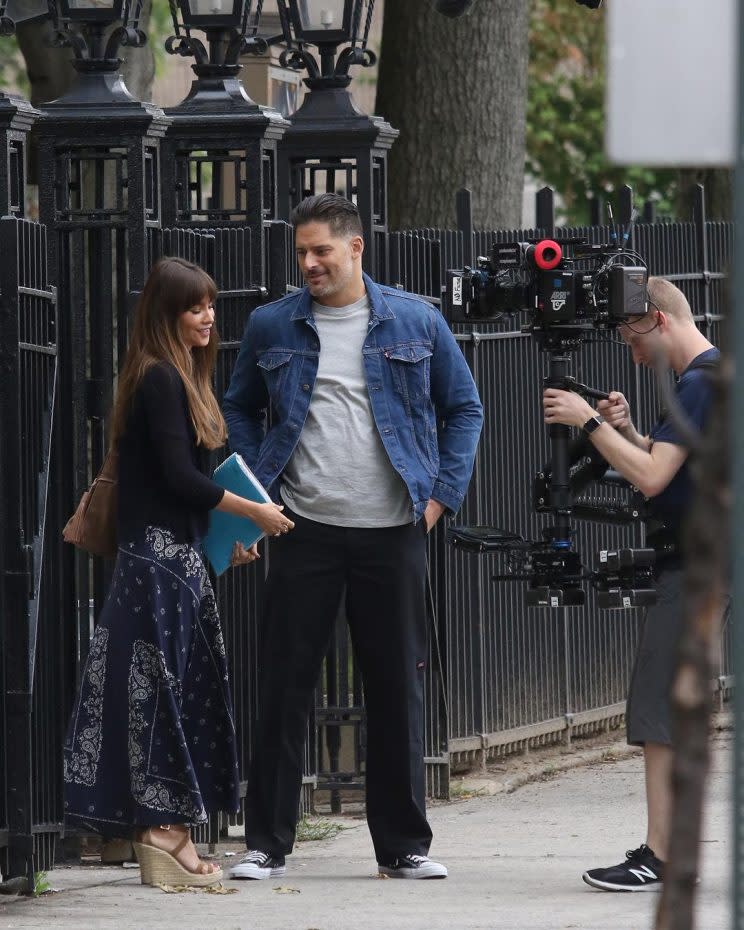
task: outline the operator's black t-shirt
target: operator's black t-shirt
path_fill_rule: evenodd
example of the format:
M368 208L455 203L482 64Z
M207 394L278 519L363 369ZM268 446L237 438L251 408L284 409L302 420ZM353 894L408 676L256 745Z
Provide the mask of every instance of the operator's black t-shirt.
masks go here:
M701 432L705 429L712 400L711 364L719 362L720 354L718 349L712 348L696 356L678 379L675 388L676 399L691 424ZM686 460L667 487L658 495L649 499L648 509L650 518L662 521L674 531L679 530L689 508L693 489ZM665 442L681 446L685 445L670 417L663 416L649 433L653 442Z

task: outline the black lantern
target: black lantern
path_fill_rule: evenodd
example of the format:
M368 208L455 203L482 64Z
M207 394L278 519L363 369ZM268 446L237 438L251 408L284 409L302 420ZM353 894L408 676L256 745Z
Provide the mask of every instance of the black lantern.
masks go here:
M348 72L351 65L372 66L377 58L367 45L375 0L277 0L282 27L287 47L282 56L282 64L298 70L305 68L308 72L307 85L312 89L348 86L351 79ZM307 45L316 45L320 54L320 65L307 49ZM342 43L348 45L336 58L336 50Z
M361 6L345 0L321 0L311 6L306 0L289 0L289 14L297 39L304 42L315 44L330 42L342 43L351 40L353 6Z
M87 24L96 23L102 23L109 24L123 19L126 15L124 9L126 0L58 0L60 16L65 20Z
M205 29L219 27L232 27L245 29L251 19L252 0L177 0L185 23L191 27ZM257 3L253 16L253 24L257 27L260 16L262 3Z
M76 66L79 71L117 71L120 64L118 53L121 46L136 47L143 46L147 38L138 27L144 0L47 0L57 31L56 45L72 47L76 60ZM108 27L117 22L122 24L104 40L104 35ZM82 31L69 28L73 24L82 27ZM87 67L79 68L79 62L87 62Z
M47 0L0 0L0 35L13 35L18 24L29 21L43 19L49 16L49 9Z
M248 53L263 54L268 48L266 41L257 35L264 0L257 0L254 7L254 0L169 0L175 34L166 41L166 49L169 53L195 57L197 65L236 66L240 55ZM192 28L206 32L209 44L209 52L200 40L191 35Z
M61 97L49 106L74 106L95 107L112 103L131 104L135 102L124 84L120 71L121 61L118 54L122 47L139 48L145 44L146 36L138 26L144 0L47 0L56 35L53 44L58 47L70 47L74 55L73 66L78 73L77 82ZM116 23L120 24L118 28L110 29Z

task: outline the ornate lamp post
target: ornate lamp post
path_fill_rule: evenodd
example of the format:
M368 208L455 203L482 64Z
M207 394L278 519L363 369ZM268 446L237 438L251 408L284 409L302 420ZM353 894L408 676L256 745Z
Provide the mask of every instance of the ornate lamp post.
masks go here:
M367 46L375 0L284 0L278 0L279 11L288 48L284 54L285 64L291 67L308 69L307 86L314 89L347 87L351 80L348 69L352 65L372 66L376 61L376 56ZM307 48L308 44L317 46L320 56L320 65ZM346 48L336 57L337 48L346 43Z
M257 35L264 0L257 0L255 7L252 0L169 0L175 34L166 41L166 50L170 53L196 58L196 65L192 66L198 78L216 77L225 81L236 77L240 69L238 59L240 55L248 53L264 54L268 47L266 40ZM202 41L191 34L192 29L204 31L207 35L208 51ZM230 84L226 91L241 92ZM199 86L192 89L192 94L205 88Z
M49 10L47 0L0 0L0 35L7 36L14 34L16 26L22 22L43 19L49 16Z
M119 51L122 47L139 48L147 41L139 26L143 0L48 0L55 28L57 45L71 47L78 79L62 97L44 106L39 126L39 159L45 169L40 176L40 219L48 225L111 224L129 229L129 251L134 264L130 269L130 287L135 291L143 284L146 267L145 228L159 223L159 197L158 142L168 123L161 108L136 100L127 89L121 76Z
M0 93L0 155L7 170L0 171L0 216L23 216L25 212L25 192L27 176L27 143L28 133L39 112L32 107L29 102L19 96ZM46 0L0 0L0 36L14 35L16 26L23 21L43 18L49 14Z
M175 32L165 45L168 52L195 58L192 68L196 78L185 101L167 111L172 120L165 144L163 161L164 225L198 227L250 226L253 282L257 284L265 280L264 223L276 218L276 147L288 124L275 110L256 104L247 94L239 78L239 56L248 53L262 54L269 46L258 34L263 0L207 0L169 0ZM191 33L198 29L206 33L207 45Z
M287 217L293 206L306 196L325 191L340 191L358 204L365 229L366 247L364 257L366 269L381 280L387 280L386 249L378 248L377 241L387 233L387 154L398 133L383 118L362 114L349 94L350 66L370 67L377 59L367 45L375 0L277 0L287 49L282 53L282 63L297 70L305 69L309 75L304 82L309 90L302 105L290 119L290 126L279 148L279 189L280 215ZM317 48L317 56L311 52L310 46Z
M13 617L13 623L0 624L0 650L4 654L5 736L14 753L6 755L5 788L8 797L14 799L7 809L8 840L3 869L7 876L25 876L29 887L33 889L34 867L33 805L32 788L36 746L32 733L33 659L35 644L33 619L29 604L29 586L35 580L31 541L35 526L28 526L27 490L23 478L24 466L28 466L22 435L27 425L21 413L19 386L24 382L21 373L22 361L33 356L33 338L21 310L19 285L28 283L18 244L23 237L35 245L39 242L39 227L21 220L24 216L28 133L40 113L19 96L0 94L0 253L3 257L0 275L0 421L3 425L2 512L0 519L0 596L5 614ZM13 35L18 22L36 17L29 5L0 0L0 36ZM48 318L44 315L48 304L41 299L36 306L36 332L46 333L39 321L53 319L53 305ZM42 279L44 257L36 251ZM37 361L41 368L51 356L46 355ZM36 15L46 14L46 7L36 9Z
M112 404L114 379L126 345L130 311L137 293L142 289L148 269L152 231L160 225L159 143L169 123L161 108L135 99L126 88L120 70L120 48L136 49L146 41L139 24L143 0L49 0L59 45L71 48L77 80L62 97L44 106L37 124L39 176L39 218L49 229L49 276L58 285L60 382L59 440L65 452L59 474L62 507L69 510L100 467L106 448L106 415ZM92 597L99 608L103 594L103 570L95 566L91 574L87 558L75 553L65 553L61 596L65 604L79 604L76 617L82 653L86 651L90 626L88 604Z
M70 47L74 54L73 66L78 73L78 80L64 97L54 102L54 105L89 106L111 103L115 101L128 103L135 101L125 86L120 73L121 60L117 54L122 47L138 48L145 44L146 36L138 27L144 0L47 0L57 32L56 45ZM121 24L111 32L110 27L117 23Z

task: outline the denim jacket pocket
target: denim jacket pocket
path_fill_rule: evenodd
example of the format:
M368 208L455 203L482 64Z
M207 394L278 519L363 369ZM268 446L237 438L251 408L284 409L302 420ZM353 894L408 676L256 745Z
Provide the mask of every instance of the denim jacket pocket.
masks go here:
M274 400L280 392L287 374L293 353L289 351L268 350L258 355L257 364L260 369L270 395Z
M384 353L389 362L395 388L400 393L411 400L416 400L422 397L428 397L430 392L430 361L432 357L432 351L429 347L422 345L401 345L385 349Z

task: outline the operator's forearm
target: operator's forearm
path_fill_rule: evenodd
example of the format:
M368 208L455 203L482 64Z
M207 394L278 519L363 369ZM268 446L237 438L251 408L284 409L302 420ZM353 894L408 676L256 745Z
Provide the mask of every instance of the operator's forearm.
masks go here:
M590 435L591 442L612 467L647 496L653 496L659 493L654 477L654 462L649 449L650 442L647 437L641 437L633 427L633 432L638 441L626 438L606 423L604 423Z
M651 447L651 441L649 436L640 435L632 423L627 426L617 430L627 441L638 448L648 452Z
M615 470L643 492L648 497L655 497L668 485L686 458L688 452L681 446L666 442L652 444L633 429L630 440L626 438L607 420L589 432L590 441ZM584 427L595 413L592 407L578 395L558 389L549 388L544 391L543 402L546 423L550 425L557 423L578 428ZM629 423L623 431L629 428Z

